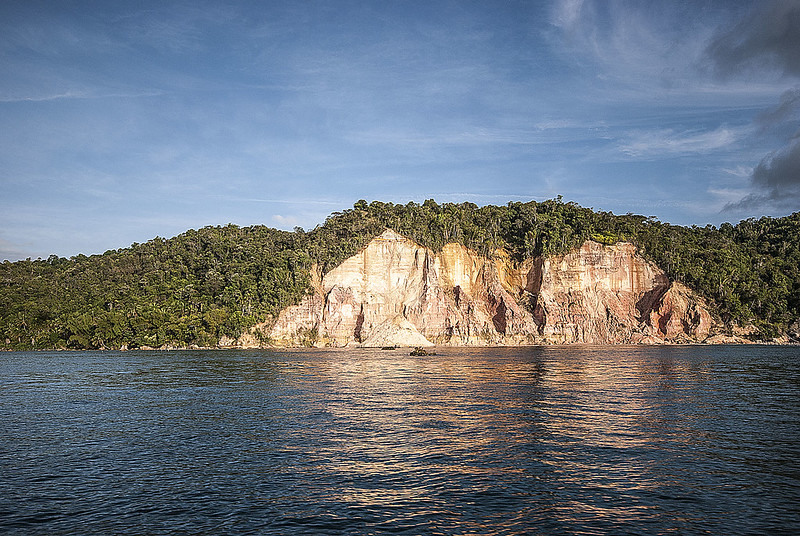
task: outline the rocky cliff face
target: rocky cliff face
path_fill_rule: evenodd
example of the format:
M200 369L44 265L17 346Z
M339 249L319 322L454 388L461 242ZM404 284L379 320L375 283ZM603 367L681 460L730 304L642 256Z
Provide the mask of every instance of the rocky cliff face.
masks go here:
M713 325L704 302L681 284L670 282L660 269L638 256L630 243L605 246L587 241L579 250L560 256L515 263L501 250L490 260L458 244L448 244L437 254L392 231L388 229L360 252L314 282L314 292L297 305L285 309L274 322L253 328L275 345L361 346L502 345L558 343L649 343L703 341ZM252 333L239 341L244 346L256 340Z
M279 345L297 345L301 338L316 337L315 344L327 346L343 346L357 344L368 346L429 346L435 344L470 345L533 342L536 328L531 314L519 306L514 298L504 289L494 264L457 244L448 244L439 255L388 229L361 251L324 276L317 286L317 291L297 305L283 311L269 331L269 338Z
M662 270L638 256L633 245L625 243L608 246L586 241L580 249L571 253L542 260L532 278L535 282L530 291L534 297L534 316L545 341L551 343L647 343L703 341L709 334L711 317L704 302L683 285L669 281Z

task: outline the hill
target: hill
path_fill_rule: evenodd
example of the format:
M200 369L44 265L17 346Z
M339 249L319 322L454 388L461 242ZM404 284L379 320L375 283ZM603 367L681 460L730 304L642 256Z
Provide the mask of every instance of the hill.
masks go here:
M619 215L598 211L557 200L479 207L471 203L437 204L434 200L404 204L358 201L352 209L330 215L324 223L312 230L281 231L263 226L241 227L231 225L190 230L171 239L158 238L99 255L0 263L0 346L7 349L215 346L221 338L237 337L248 327L275 317L285 307L297 303L311 291L311 271L315 267L325 274L366 245L374 237L389 228L436 252L450 242L460 243L481 254L492 255L500 247L518 260L566 253L590 239L609 245L620 241L632 242L643 256L708 300L719 320L730 327L752 325L758 338L770 339L786 332L800 313L800 212L783 218L748 219L735 225L681 227L633 214Z

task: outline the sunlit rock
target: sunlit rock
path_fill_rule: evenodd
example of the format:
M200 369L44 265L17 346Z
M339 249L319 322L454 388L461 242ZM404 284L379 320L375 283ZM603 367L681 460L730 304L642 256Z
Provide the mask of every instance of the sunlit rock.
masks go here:
M490 259L454 242L436 253L389 229L356 254L323 276L317 271L312 271L312 293L296 305L284 309L275 320L253 328L241 345L264 341L275 346L359 346L502 345L572 343L634 343L699 342L709 337L713 321L704 302L685 286L670 281L661 269L636 254L635 246L623 242L609 247L591 241L565 255L514 262L505 251L497 250Z

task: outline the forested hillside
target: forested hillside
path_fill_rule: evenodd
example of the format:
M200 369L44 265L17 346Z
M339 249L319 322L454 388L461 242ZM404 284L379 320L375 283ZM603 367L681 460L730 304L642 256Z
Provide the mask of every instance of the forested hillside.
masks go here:
M399 204L359 201L353 208L333 215L314 230L287 232L259 226L241 228L233 225L192 230L170 239L159 238L100 255L0 263L0 346L9 349L215 346L222 336L236 337L248 326L264 321L286 306L297 302L309 289L311 267L316 264L326 272L357 251L387 226L438 252L445 243L456 241L489 256L498 248L505 248L517 259L564 252L590 239L605 243L629 241L670 275L710 299L723 323L756 326L760 337L772 339L800 315L800 212L784 218L764 218L716 227L679 227L636 215L612 215L556 200L480 207L470 203L440 205L434 202Z

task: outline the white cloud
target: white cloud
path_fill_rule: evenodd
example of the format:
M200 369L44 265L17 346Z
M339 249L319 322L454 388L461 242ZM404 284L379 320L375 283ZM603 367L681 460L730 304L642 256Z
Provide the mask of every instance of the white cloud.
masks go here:
M638 131L630 134L627 141L619 147L620 151L629 156L639 158L645 157L708 153L714 151L729 148L741 138L743 134L742 129L726 127L721 127L712 131L687 131L677 132L671 129L664 129L652 131Z
M12 95L4 96L0 96L0 102L4 103L25 102L41 102L73 99L78 100L101 99L109 99L120 98L125 99L154 97L164 95L165 92L157 90L149 90L125 92L119 92L112 90L105 90L101 88L97 88L92 90L78 91L69 91L60 93L18 96Z
M682 8L671 2L662 4L638 2L587 0L583 1L563 0L556 3L551 20L563 33L555 42L567 59L595 67L598 80L606 84L619 84L640 90L644 87L661 90L679 88L693 83L696 75L693 65L696 59L701 57L706 43L714 28L705 17L692 17L692 7Z
M739 58L739 38L744 34L745 44L762 45L768 53L780 58L787 73L796 73L799 56L794 28L798 21L774 22L783 14L797 12L796 0L765 2L776 7L757 10L753 16L747 4L678 2L650 2L619 0L559 0L551 11L550 23L559 30L550 34L552 46L568 64L579 68L585 76L593 76L596 83L586 98L646 101L658 100L663 102L665 95L691 97L694 102L719 104L715 97L759 96L763 98L792 86L787 80L772 76L739 77L727 76L738 68L737 60L747 60L758 66L758 57ZM759 43L753 44L749 34L762 32ZM720 43L727 43L735 52L725 51ZM768 13L773 19L759 18L757 13ZM713 75L721 70L728 74L723 77Z
M733 168L723 168L722 171L728 175L741 179L749 179L753 171L753 167L739 165Z
M575 29L579 21L584 0L562 0L554 4L552 19L552 23L556 26L568 31Z
M285 229L292 228L300 224L300 220L294 216L285 216L278 214L272 215L272 221L276 223L280 227Z

